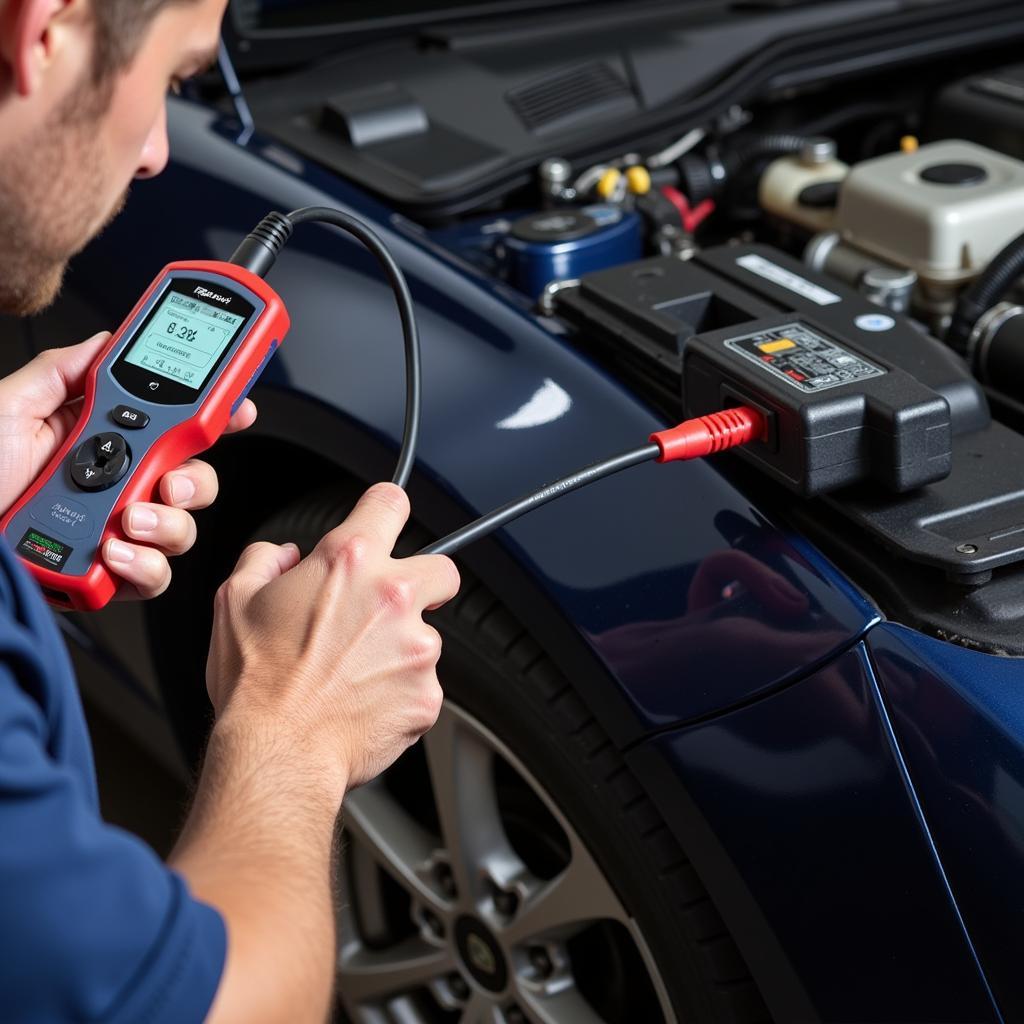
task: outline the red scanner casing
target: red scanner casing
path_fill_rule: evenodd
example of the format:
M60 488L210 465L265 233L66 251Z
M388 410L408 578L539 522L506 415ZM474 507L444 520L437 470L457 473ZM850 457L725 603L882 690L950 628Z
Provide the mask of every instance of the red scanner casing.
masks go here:
M73 575L49 569L22 558L22 563L43 588L52 605L80 610L99 610L113 598L121 582L101 562L99 553L110 538L126 539L121 524L123 509L134 503L159 501L159 484L164 475L213 445L225 431L234 407L249 390L272 352L283 341L291 322L283 301L263 280L237 265L215 261L183 261L166 266L95 360L87 376L82 409L75 427L37 479L0 521L0 533L6 535L13 521L30 505L54 474L62 472L66 461L82 440L82 434L91 421L95 410L98 374L115 360L129 329L140 329L136 319L172 274L204 273L217 275L228 284L240 285L256 296L266 307L253 318L235 352L220 365L200 406L153 441L144 451L133 451L131 473L102 528L91 567L83 574Z

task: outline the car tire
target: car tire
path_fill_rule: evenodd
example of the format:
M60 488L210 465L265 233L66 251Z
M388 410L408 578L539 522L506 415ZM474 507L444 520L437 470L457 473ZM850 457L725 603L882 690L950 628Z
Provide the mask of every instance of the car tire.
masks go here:
M512 985L490 1005L466 969L465 952L445 926L453 923L437 874L438 865L450 875L442 838L432 862L403 893L392 879L402 874L372 845L383 846L383 821L409 820L416 831L441 833L438 792L429 792L434 765L420 742L378 781L348 796L346 818L350 839L342 860L343 919L339 987L348 1017L360 1021L476 1019L459 995L481 1001L479 1019L574 1024L579 1020L618 1022L709 1021L750 1024L771 1019L736 947L688 858L614 745L587 708L584 682L569 680L485 585L464 574L460 596L429 618L444 637L439 675L447 697L439 730L457 728L493 754L496 800L512 856L521 856L536 877L559 877L558 847L591 858L623 912L621 920L592 922L576 935L567 962L565 940L547 959L558 959L586 1002L586 1012L517 1002ZM396 960L396 990L371 1005L345 999L346 949L378 979L390 948L423 939L453 946L455 968L446 981L434 979L420 992L401 993ZM348 512L360 490L334 486L287 507L257 531L254 539L296 543L306 552ZM484 929L502 919L493 902L509 895L494 890L489 898L474 895ZM412 553L431 539L412 525L399 543L399 553ZM517 949L504 951L510 973L526 962ZM352 940L351 930L369 935L366 942ZM361 900L371 905L360 922ZM490 821L493 808L479 810Z

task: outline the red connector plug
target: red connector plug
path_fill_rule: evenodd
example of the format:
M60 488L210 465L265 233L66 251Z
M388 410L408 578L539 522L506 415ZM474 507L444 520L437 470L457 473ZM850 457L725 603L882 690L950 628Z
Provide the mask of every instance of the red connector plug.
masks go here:
M691 207L688 199L680 190L672 186L664 186L661 190L662 194L674 205L679 214L683 228L688 234L693 234L700 226L715 210L715 202L710 199L705 199L695 207Z
M652 434L649 439L662 450L657 462L664 462L695 459L745 445L753 441L766 439L767 423L763 414L749 407L741 406L686 421L673 428Z

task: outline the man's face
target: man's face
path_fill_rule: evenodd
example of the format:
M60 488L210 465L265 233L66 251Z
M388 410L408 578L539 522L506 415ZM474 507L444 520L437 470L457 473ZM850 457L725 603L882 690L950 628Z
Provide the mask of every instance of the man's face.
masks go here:
M93 80L91 38L86 45L71 46L65 31L63 52L54 57L80 66L62 68L54 84L36 96L35 103L43 108L12 138L0 138L0 277L0 311L17 315L34 314L52 302L57 294L68 262L120 211L131 179L153 177L162 171L167 163L166 96L173 84L204 69L215 56L226 0L185 0L166 6L156 15L130 65L99 86Z

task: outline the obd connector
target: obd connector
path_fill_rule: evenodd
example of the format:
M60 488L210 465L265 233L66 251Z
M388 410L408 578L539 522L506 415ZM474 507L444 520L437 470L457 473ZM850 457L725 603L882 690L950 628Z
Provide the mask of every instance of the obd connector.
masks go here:
M808 497L871 481L893 492L906 492L947 477L952 468L952 435L950 409L946 399L908 373L878 357L877 350L869 355L809 317L781 316L693 336L686 345L683 358L683 399L687 416L701 416L735 406L748 405L763 413L768 425L765 439L743 448L740 455L789 489Z

